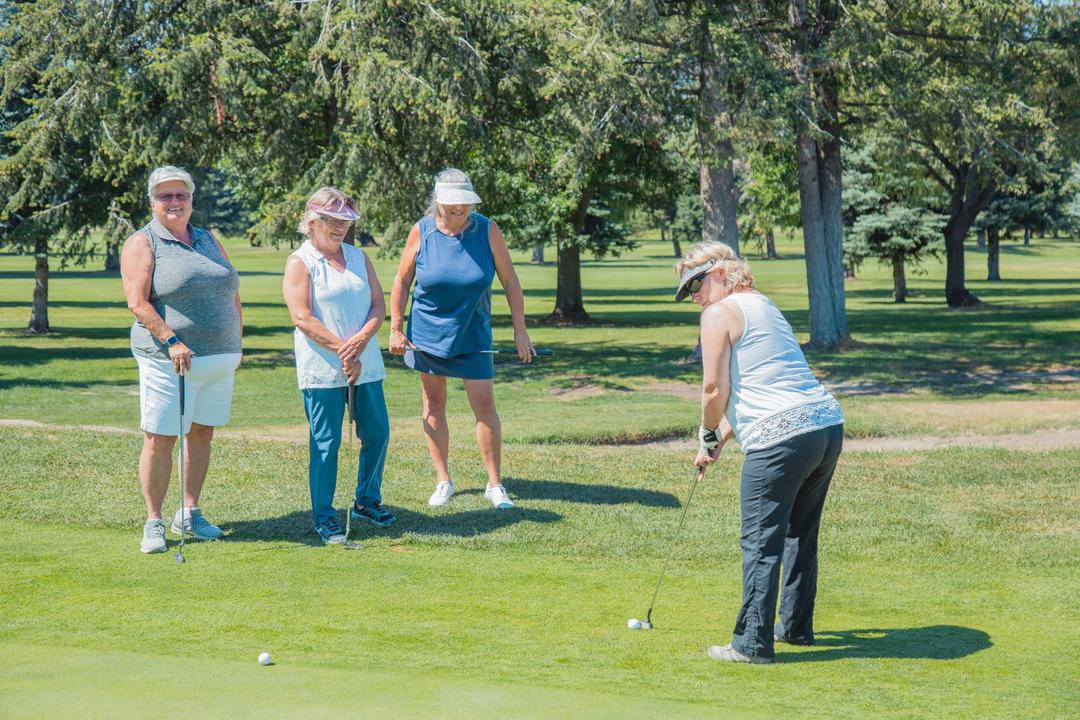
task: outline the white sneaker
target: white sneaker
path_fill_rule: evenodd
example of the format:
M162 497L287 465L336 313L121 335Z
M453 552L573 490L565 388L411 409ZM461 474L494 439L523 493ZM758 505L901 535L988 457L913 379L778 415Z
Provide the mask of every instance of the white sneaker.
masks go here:
M140 547L142 554L166 552L165 523L164 519L159 518L157 519L149 519L144 523L143 535Z
M712 645L708 648L707 655L716 660L730 662L758 664L768 664L772 663L773 659L759 656L747 656L736 650L730 644L723 646Z
M219 540L224 534L222 530L208 521L202 514L198 507L192 507L183 511L183 528L184 534L192 536L197 540ZM177 510L170 527L174 534L181 534L181 510Z
M510 499L504 487L501 485L489 486L485 489L485 498L489 499L496 509L510 509L514 507L514 503Z
M438 482L435 490L429 498L428 503L430 507L442 507L447 505L454 493L454 485L451 479L448 481L442 481Z

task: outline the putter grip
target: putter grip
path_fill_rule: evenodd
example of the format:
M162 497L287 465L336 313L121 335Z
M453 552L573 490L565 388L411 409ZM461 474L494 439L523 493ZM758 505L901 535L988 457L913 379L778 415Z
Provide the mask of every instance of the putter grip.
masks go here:
M181 419L183 417L185 410L185 376L181 373L179 376L179 402Z

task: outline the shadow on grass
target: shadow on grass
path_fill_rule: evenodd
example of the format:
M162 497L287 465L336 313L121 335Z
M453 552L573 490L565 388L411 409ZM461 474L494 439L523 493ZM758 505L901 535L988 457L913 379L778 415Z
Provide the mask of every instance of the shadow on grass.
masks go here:
M561 520L563 516L553 512L528 508L516 508L498 511L488 508L448 513L426 514L387 505L397 517L397 523L388 527L378 527L366 522L352 523L351 540L362 540L374 537L396 539L407 535L431 537L437 536L474 537L522 522L550 523ZM310 512L299 511L274 518L226 523L221 525L229 541L290 541L305 545L322 546L321 542L313 530ZM345 511L339 508L338 514L341 527L345 527Z
M934 625L925 627L884 629L875 628L817 633L813 650L784 654L781 661L785 663L793 663L828 661L847 658L886 658L947 660L965 657L993 646L990 637L985 631L954 625Z
M629 487L565 482L566 481L516 479L511 477L506 480L508 488L515 499L530 500L551 500L602 505L636 504L653 507L681 507L677 497L669 493ZM478 488L470 488L458 491L458 495L479 494L483 491Z

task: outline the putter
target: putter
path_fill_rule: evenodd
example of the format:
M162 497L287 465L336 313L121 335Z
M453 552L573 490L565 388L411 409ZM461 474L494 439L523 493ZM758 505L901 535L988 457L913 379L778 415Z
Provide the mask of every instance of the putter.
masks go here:
M183 550L186 527L184 484L185 465L184 460L184 430L183 421L185 401L185 377L182 371L179 376L179 462L181 513L181 527L179 547L174 557L175 563L180 564L185 562Z
M349 465L351 468L351 457L353 442L355 415L354 397L355 385L350 382L347 386L347 426L349 438L348 441L348 451ZM354 501L351 501L346 516L346 526L345 541L342 545L345 549L354 550L360 550L363 546L359 543L354 543L350 541L351 527L351 517Z
M675 548L683 527L687 512L690 506L691 500L698 485L704 477L706 467L703 465L698 467L694 477L672 541L670 550L659 577L646 615L646 627L652 628L651 615L660 589L670 563L674 554Z

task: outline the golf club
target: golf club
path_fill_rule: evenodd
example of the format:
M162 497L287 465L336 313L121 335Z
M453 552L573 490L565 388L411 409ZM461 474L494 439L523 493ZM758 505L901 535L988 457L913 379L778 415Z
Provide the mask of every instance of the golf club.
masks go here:
M706 467L703 465L698 467L695 474L674 535L668 555L657 582L646 616L646 620L641 626L646 629L652 628L651 616L658 594L677 545L692 498L698 485L704 477Z
M517 355L517 349L500 348L502 349L493 349L477 351L482 354L503 355ZM535 356L543 356L554 357L555 353L552 349L533 348ZM429 354L435 354L423 348L414 345L406 349L412 349ZM389 348L383 351L389 353Z
M179 464L180 486L180 507L181 517L179 546L174 558L177 565L185 562L183 551L184 539L186 531L185 496L184 476L185 472L184 455L184 424L183 420L185 403L185 376L181 370L179 377Z
M351 381L347 386L347 417L348 445L347 456L349 459L347 464L351 469L351 460L352 454L353 438L355 431L355 406L354 404L355 386ZM346 523L345 542L342 544L345 549L358 550L362 548L361 543L353 543L349 540L351 532L351 517L354 501L350 501L349 508L346 515Z

